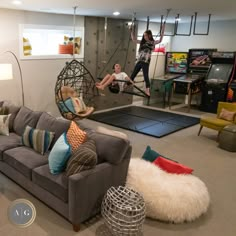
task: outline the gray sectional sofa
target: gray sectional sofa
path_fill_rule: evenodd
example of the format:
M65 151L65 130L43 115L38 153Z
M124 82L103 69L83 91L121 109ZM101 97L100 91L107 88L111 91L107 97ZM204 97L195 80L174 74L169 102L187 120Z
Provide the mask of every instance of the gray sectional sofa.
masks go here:
M11 114L9 127L10 131L10 136L0 135L0 171L32 194L64 217L72 223L74 231L78 231L80 223L99 213L103 197L108 189L112 186L117 186L125 184L132 148L128 140L96 132L90 128L86 127L85 122L79 126L86 131L91 138L95 140L98 158L98 162L95 168L72 175L68 177L63 173L56 175L52 175L49 170L48 161L48 156L51 149L60 135L69 129L70 121L62 119L57 119L45 112L36 112L24 107L16 107L12 106L8 108ZM55 136L49 151L44 155L39 154L29 147L22 145L22 135L27 124L36 128L55 132Z

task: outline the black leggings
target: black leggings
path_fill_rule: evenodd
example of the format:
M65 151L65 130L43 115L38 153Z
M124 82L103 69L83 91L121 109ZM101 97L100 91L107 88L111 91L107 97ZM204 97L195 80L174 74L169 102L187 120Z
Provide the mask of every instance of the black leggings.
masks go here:
M130 80L134 81L135 78L139 71L142 69L145 82L146 86L146 88L150 88L149 72L149 63L145 63L145 62L140 61L138 62L137 62L130 78L132 79Z

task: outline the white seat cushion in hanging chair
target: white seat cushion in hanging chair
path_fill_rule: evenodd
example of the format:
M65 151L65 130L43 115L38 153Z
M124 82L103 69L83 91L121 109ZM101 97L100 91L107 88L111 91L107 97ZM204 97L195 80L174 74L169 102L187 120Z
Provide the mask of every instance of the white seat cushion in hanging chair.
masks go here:
M90 115L94 112L94 107L87 107L85 111L77 113L79 117L84 118Z

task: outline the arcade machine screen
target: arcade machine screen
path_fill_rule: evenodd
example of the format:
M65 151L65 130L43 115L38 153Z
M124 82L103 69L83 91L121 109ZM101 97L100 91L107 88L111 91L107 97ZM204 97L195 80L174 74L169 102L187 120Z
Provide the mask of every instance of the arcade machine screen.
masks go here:
M189 59L188 57L189 63L189 68L188 66L189 71L188 72L192 74L206 74L212 62L211 57L213 52L217 50L218 49L190 49L189 52Z
M211 67L211 68L207 77L207 83L213 83L218 84L223 83L227 83L231 74L233 67L233 65L229 64L213 64Z
M187 64L188 58L188 53L186 52L167 52L166 55L166 73L187 74L185 73L187 73L188 63Z

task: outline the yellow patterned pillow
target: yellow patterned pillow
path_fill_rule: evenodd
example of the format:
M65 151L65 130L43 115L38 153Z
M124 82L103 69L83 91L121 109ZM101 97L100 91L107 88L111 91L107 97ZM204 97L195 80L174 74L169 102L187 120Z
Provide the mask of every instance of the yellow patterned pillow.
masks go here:
M28 56L31 55L32 47L29 41L29 39L23 37L23 48L24 56Z
M83 143L86 141L87 135L85 131L81 130L77 124L73 121L72 121L66 135L67 139L67 140L71 146L72 150L72 153Z

